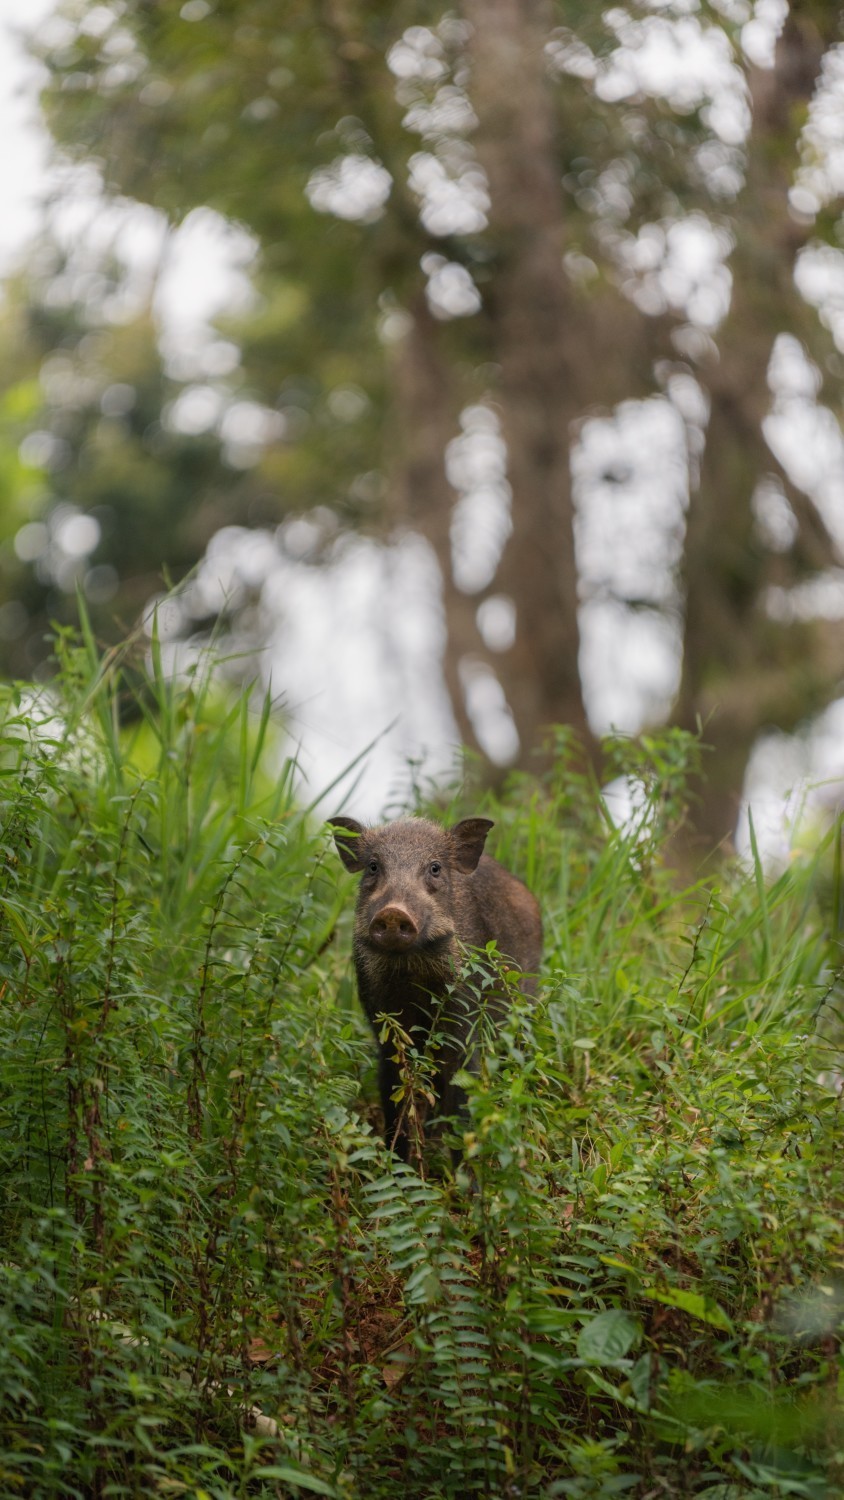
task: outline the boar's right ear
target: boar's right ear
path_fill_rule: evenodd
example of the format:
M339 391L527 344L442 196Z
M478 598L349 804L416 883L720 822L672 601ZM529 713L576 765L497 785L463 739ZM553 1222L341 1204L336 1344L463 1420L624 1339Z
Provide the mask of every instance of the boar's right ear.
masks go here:
M327 820L332 829L337 849L346 868L353 872L360 871L364 864L362 841L363 827L356 819L338 815Z
M487 835L494 825L493 821L483 818L469 818L458 823L450 829L454 851L454 862L458 870L464 873L471 873L476 869L482 853Z

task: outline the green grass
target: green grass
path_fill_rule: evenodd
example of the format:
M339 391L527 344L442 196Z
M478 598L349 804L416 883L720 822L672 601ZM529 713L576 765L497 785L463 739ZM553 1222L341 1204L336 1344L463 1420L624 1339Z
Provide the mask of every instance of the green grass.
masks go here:
M775 881L730 870L682 893L663 866L692 748L680 735L614 749L617 762L650 790L639 831L615 831L564 736L545 779L516 778L502 798L457 789L445 815L481 811L496 819L495 852L531 883L543 903L548 946L539 1002L518 998L476 1081L456 1179L416 1173L390 1160L377 1137L372 1043L355 1002L349 954L353 889L317 819L301 808L266 705L226 697L207 675L168 682L154 641L146 685L128 648L100 661L90 639L63 638L50 718L27 690L5 690L0 745L3 873L0 888L0 1233L0 1496L189 1496L485 1497L837 1496L844 1488L842 1100L828 1081L840 1028L840 857L837 834Z

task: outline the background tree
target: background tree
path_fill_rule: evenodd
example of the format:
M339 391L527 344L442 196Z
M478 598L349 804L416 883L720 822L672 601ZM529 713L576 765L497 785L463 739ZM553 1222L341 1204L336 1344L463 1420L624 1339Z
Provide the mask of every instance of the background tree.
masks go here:
M788 466L766 440L765 425L772 405L769 371L776 338L787 330L799 342L817 374L819 390L840 403L840 383L832 338L796 288L795 263L817 225L811 215L794 211L789 199L798 160L798 137L819 79L826 50L842 36L838 8L793 0L777 43L773 69L747 69L752 121L745 150L744 183L733 217L732 290L729 312L698 370L710 407L699 481L691 506L684 567L686 600L682 682L677 713L689 728L701 723L712 750L701 795L700 824L707 837L725 838L735 826L742 778L749 751L760 729L772 724L789 730L827 704L842 680L842 653L825 649L826 628L821 622L771 617L764 598L770 586L789 587L840 562L842 531L832 537L820 511L794 481ZM784 518L785 534L767 546L758 508L766 490Z
M240 468L214 429L187 432L169 374L159 366L127 427L173 479L158 516L185 516L177 544L146 532L178 573L222 519L263 525L328 506L339 524L387 536L406 526L426 537L439 562L447 627L444 670L457 724L465 740L478 739L466 685L479 665L501 683L526 761L547 722L567 722L586 734L578 603L603 594L623 612L684 620L684 667L676 712L684 724L702 720L718 751L712 793L701 805L700 828L715 841L729 828L750 745L768 723L793 723L833 693L839 667L820 657L816 631L770 620L766 592L825 569L837 554L827 526L766 442L769 361L777 334L789 332L817 356L829 341L793 282L794 255L813 232L833 233L833 215L795 222L787 202L808 103L837 30L832 7L794 0L771 70L749 65L739 43L743 4L653 10L502 0L448 14L418 3L380 14L350 2L278 8L260 0L230 5L191 0L178 12L141 5L83 7L67 32L44 50L52 78L45 100L55 137L76 160L98 162L107 192L151 204L177 226L191 209L206 205L245 226L258 242L255 313L224 329L240 350L239 368L211 384L229 413L237 405L263 435ZM588 493L576 510L570 458L585 419L647 395L674 402L684 415L690 480L699 472L684 543L682 515L673 519L683 576L650 589L608 563L604 577L575 553L575 527L588 524ZM500 413L511 493L510 534L482 578L467 582L456 565L454 492L448 454L465 408L490 401ZM679 232L691 228L732 242L733 303L722 326L677 274ZM101 416L75 424L60 489L72 473L86 514L105 459ZM712 81L655 80L648 61L652 46L707 49L720 62ZM789 522L773 547L759 523L759 480L778 472ZM490 600L511 611L512 636L491 646L482 621ZM137 463L139 507L147 484L162 498L170 481ZM743 87L753 115L749 133L718 118L741 107ZM128 503L121 481L109 489L116 515ZM48 479L48 500L55 505L60 480Z
M161 590L163 566L177 578L192 566L213 531L231 517L247 514L248 497L222 468L217 438L184 435L167 423L167 413L181 387L164 373L154 325L148 311L128 321L106 326L79 304L50 305L20 282L6 304L18 325L27 375L17 386L19 401L27 400L31 430L20 451L27 483L21 487L39 518L17 530L15 553L7 544L4 556L8 587L17 606L5 633L5 666L17 676L46 671L51 624L76 618L76 588L82 587L98 624L125 632L133 627L146 604ZM45 244L41 252L52 261L49 284L54 287L60 272L55 256Z

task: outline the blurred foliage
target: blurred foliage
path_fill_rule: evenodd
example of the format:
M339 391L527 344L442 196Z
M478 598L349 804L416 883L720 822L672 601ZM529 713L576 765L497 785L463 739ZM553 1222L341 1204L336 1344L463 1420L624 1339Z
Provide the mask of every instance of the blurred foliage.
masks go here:
M277 6L258 0L211 6L197 0L191 6L67 4L34 42L52 74L43 102L55 138L69 160L98 167L107 194L152 205L176 228L194 208L209 207L249 229L259 244L254 308L219 325L239 350L239 367L226 378L198 371L181 382L214 384L227 402L252 401L282 416L285 430L246 469L229 466L213 424L202 434L175 433L165 415L179 387L161 368L149 312L124 324L107 299L119 289L119 264L93 267L48 244L13 297L33 377L55 353L69 380L47 382L37 422L59 440L25 506L33 519L66 502L88 513L109 507L94 563L116 568L121 589L115 605L89 598L101 630L110 607L129 622L162 562L178 577L221 523L274 524L286 514L329 505L344 523L382 530L396 523L398 442L390 350L404 312L429 282L420 261L432 253L467 270L487 301L479 317L453 319L439 329L457 391L454 409L487 393L496 352L493 328L498 247L492 234L427 227L413 186L413 165L425 151L454 186L473 158L461 129L449 126L448 104L467 108L466 24L430 5L405 3L386 11L342 3ZM581 359L584 403L654 387L650 353L629 346L629 327L642 319L619 293L615 241L643 224L711 201L706 176L694 168L695 150L709 133L696 110L679 114L662 100L639 98L622 109L601 100L585 80L561 68L555 75L560 175L565 183L568 249L590 273L577 282L586 342L590 323L606 324L619 375ZM313 174L347 158L378 163L393 179L387 202L362 222L314 210L306 191ZM6 668L28 673L43 657L43 616L64 617L61 587L31 577L15 584L32 619L5 651ZM591 47L598 67L618 49L618 37L595 8L570 1L557 7L555 40L564 49ZM421 77L395 78L387 61L408 28L427 28L410 34L429 55ZM103 396L113 383L129 387L130 410L102 412Z
M92 325L79 308L33 304L29 287L20 282L7 292L7 308L14 308L26 340L17 350L32 367L32 374L10 389L5 400L10 412L26 403L25 421L18 417L17 431L31 430L20 447L18 504L4 513L16 533L22 520L27 529L18 542L24 558L16 556L7 540L2 559L6 593L12 593L18 610L3 633L7 664L24 676L43 672L51 622L76 617L76 588L81 585L97 617L115 616L118 628L130 628L162 585L162 563L180 577L194 564L209 534L237 511L237 484L221 470L217 439L186 436L170 430L161 418L180 387L164 374L153 323L148 314L124 323ZM80 517L91 517L95 529L73 533Z
M5 299L9 369L2 422L0 562L7 600L0 615L0 668L44 675L46 621L71 619L80 584L102 639L129 628L166 576L182 579L223 524L273 529L293 515L317 515L308 561L320 562L346 527L392 537L412 527L431 543L441 571L446 622L445 679L461 738L478 743L458 663L476 657L495 675L514 714L524 765L544 724L583 721L576 679L553 664L578 661L575 573L553 595L536 559L563 553L574 510L559 453L584 418L629 399L666 395L683 420L691 504L675 575L646 589L625 574L582 580L581 598L615 607L617 620L647 609L669 635L685 606L684 673L674 714L686 730L703 723L718 749L701 819L711 846L731 827L750 745L770 723L790 729L828 703L841 685L841 652L825 621L771 613L767 594L819 577L840 563L839 548L812 496L802 493L768 443L770 351L779 332L799 339L831 418L840 401L841 363L828 330L794 286L794 258L811 239L841 246L838 204L818 201L816 215L794 215L788 188L816 149L802 133L825 53L837 41L840 7L807 0L791 5L772 70L752 65L741 47L747 4L597 7L575 0L510 9L547 41L538 108L550 111L551 132L537 131L524 165L548 147L556 204L533 203L520 230L486 207L477 163L489 160L514 117L481 90L470 0L453 12L416 0L385 9L342 0L273 5L267 0L186 0L181 6L68 0L32 42L49 71L43 106L62 157L97 180L105 205L153 209L162 247L142 298L125 252L63 225L60 189L44 242ZM534 469L513 488L520 511L496 578L468 595L451 575L450 491L442 460L466 404L498 400L514 473L520 447ZM212 212L253 238L252 304L235 297L205 349L180 349L161 335L160 289L191 214ZM540 315L538 345L560 347L552 393L506 305L526 251L546 233L561 286L552 340ZM671 234L688 225L716 233L734 287L730 315L694 312L695 272L684 278ZM669 57L678 39L677 58L714 42L712 73L695 84L680 66L638 86L633 75L652 42ZM477 609L496 589L515 601L516 643L497 651L484 640ZM764 538L753 499L771 476L793 535L783 543ZM267 622L256 610L243 633L254 646ZM536 617L562 622L542 650ZM515 437L507 425L507 397L525 418ZM513 350L526 352L515 399L512 378ZM520 654L519 623L531 618L530 651ZM186 609L185 633L209 624ZM68 176L71 201L82 179Z

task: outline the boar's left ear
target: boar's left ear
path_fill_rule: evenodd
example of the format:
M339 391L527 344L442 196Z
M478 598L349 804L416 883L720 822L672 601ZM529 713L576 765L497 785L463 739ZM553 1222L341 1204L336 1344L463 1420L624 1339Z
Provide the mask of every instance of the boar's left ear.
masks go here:
M332 829L337 849L346 868L352 872L361 871L364 863L363 836L364 831L363 826L354 818L338 815L327 820Z
M465 874L475 871L483 851L486 838L494 823L490 820L483 818L469 818L458 823L450 829L454 851L454 863L457 869Z

